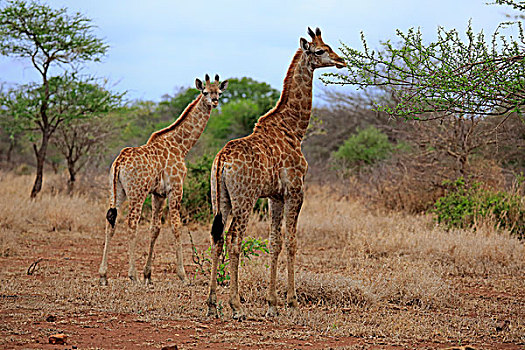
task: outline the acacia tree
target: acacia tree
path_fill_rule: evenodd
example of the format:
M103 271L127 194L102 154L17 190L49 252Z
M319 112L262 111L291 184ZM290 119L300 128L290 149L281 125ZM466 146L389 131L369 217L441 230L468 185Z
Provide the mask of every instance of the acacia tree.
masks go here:
M390 41L382 42L382 50L370 50L363 33L362 36L363 50L357 50L343 44L342 49L348 65L347 73L328 73L323 76L324 83L333 84L351 84L362 88L388 86L393 88L393 105L378 104L376 108L392 115L414 119L442 118L448 115L460 117L499 115L508 115L512 112L521 112L525 103L525 54L523 50L525 39L521 22L506 22L499 25L488 44L482 31L475 35L469 22L465 42L455 29L448 31L442 28L438 28L438 40L425 44L419 29L409 29L407 33L396 31L400 42L395 44ZM525 11L525 5L511 0L498 0L496 3L510 5L516 10ZM517 39L502 34L505 29L510 26L517 28L519 35Z
M101 150L103 143L111 132L111 124L104 118L106 113L118 106L123 94L113 94L97 84L93 84L91 78L85 81L72 79L66 84L61 84L56 96L52 111L54 115L60 115L65 121L58 126L54 142L58 150L65 158L69 174L68 192L72 194L77 174L89 160L94 158Z
M68 193L72 194L73 192L77 174L89 161L95 160L102 150L105 141L110 136L110 128L107 122L104 118L96 117L85 120L77 120L73 121L68 125L62 125L57 132L54 142L58 150L65 158L69 175L68 184Z
M11 0L0 11L0 54L30 61L41 77L40 83L21 87L6 94L9 97L16 99L10 103L20 106L26 103L27 111L21 111L18 107L14 113L4 105L2 112L11 114L12 119L18 123L18 127L36 131L40 140L33 139L33 147L36 158L36 177L31 193L31 197L35 197L42 188L43 168L50 139L57 128L63 121L79 116L75 114L67 115L54 114L50 106L53 93L58 90L52 84L58 84L66 80L52 74L53 68L61 68L65 70L79 64L90 61L97 61L106 53L108 46L100 39L94 36L91 20L78 13L72 15L68 14L66 8L56 10L48 6L34 2Z

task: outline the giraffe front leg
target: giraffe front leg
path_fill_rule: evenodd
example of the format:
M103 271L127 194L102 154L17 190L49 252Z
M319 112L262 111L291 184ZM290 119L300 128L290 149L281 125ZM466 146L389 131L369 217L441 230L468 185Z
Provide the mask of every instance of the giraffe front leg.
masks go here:
M270 199L269 203L271 214L270 248L270 280L267 298L268 304L268 309L266 315L268 317L278 316L278 312L277 308L278 304L278 297L276 289L276 284L278 260L282 247L282 233L281 229L282 223L284 202L282 200Z
M99 271L100 280L99 281L100 285L105 286L108 284L107 277L107 269L109 248L110 242L115 232L115 227L113 227L106 221L105 236L105 242L104 246L102 259Z
M295 260L297 248L297 240L296 236L298 216L302 206L303 200L303 193L302 189L294 192L290 191L289 195L285 200L286 233L287 263L288 282L287 291L287 305L291 308L297 308L298 304L295 286Z
M169 196L169 216L172 229L175 239L176 267L176 272L178 276L185 284L189 284L189 280L186 275L183 263L182 241L181 232L181 227L182 225L180 215L180 208L182 197L182 185L176 189L173 189Z
M152 195L152 211L151 232L151 236L150 247L148 257L144 269L144 283L147 285L151 284L151 266L153 258L153 254L154 246L160 232L161 227L161 223L162 209L164 202L164 198L156 195Z

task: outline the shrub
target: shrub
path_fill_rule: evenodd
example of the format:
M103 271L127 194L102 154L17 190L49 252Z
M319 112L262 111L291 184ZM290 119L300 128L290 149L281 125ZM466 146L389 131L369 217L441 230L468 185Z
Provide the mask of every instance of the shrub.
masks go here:
M518 194L514 194L502 191L496 191L483 188L479 182L475 182L468 184L462 176L453 182L447 181L443 183L450 188L446 194L437 200L432 211L436 214L438 223L443 224L449 227L458 227L463 228L472 227L476 227L478 223L482 223L488 221L492 222L497 228L502 228L506 229L522 238L525 234L524 230L525 218L525 206L522 199Z
M184 192L181 205L181 215L183 222L196 221L202 222L211 220L211 196L210 177L212 164L214 159L211 155L205 154L191 162L187 162L187 176L184 183Z
M380 160L387 158L395 147L388 139L388 136L373 126L370 126L365 129L361 130L349 137L333 154L334 158L342 163L344 167L350 167L359 168L365 165L370 165Z
M264 240L257 238L248 237L242 241L240 255L240 265L243 266L246 260L251 260L253 256L257 257L263 254L269 253L268 240ZM197 265L196 272L208 275L210 274L212 261L211 260L212 249L211 245L205 252L199 254L196 247L193 242L193 239L190 233L190 239L192 244L193 258L194 263ZM217 281L219 285L226 285L230 279L230 275L228 270L229 262L229 257L226 245L226 242L224 242L218 264L217 273Z

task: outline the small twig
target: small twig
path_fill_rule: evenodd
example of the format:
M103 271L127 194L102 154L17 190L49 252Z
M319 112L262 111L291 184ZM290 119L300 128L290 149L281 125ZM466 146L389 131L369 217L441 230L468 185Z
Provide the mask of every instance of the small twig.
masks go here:
M194 263L200 267L201 271L204 271L204 267L200 257L197 252L196 246L195 246L192 235L190 230L188 230L188 233L190 237L190 241L192 246L192 258Z
M27 275L33 275L33 273L34 273L38 263L43 260L44 260L43 258L39 258L30 265L27 271Z

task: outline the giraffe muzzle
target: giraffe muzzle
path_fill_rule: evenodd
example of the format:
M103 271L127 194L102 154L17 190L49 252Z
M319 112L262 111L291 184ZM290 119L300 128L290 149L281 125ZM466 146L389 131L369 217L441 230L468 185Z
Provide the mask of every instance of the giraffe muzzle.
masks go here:
M336 68L341 69L345 67L346 67L346 62L345 64L344 60L340 59L341 60L335 60L334 59Z

